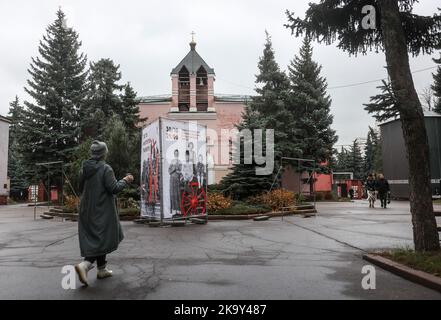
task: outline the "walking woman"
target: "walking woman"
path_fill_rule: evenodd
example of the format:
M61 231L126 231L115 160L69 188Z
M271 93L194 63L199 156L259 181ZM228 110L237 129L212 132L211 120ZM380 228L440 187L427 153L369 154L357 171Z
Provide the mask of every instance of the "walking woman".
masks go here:
M382 208L386 208L387 203L388 199L388 195L390 191L389 183L388 182L385 178L383 174L380 174L378 179L376 183L377 184L378 196L379 200L380 198L381 206Z
M374 204L376 199L375 190L376 192L376 182L372 174L369 174L367 179L365 183L365 187L367 192L369 204L369 208L374 208Z
M112 271L106 268L106 255L116 250L124 237L119 219L115 201L115 195L124 189L127 185L133 181L133 175L128 175L120 180L116 180L113 170L104 160L108 151L106 143L94 140L90 148L91 154L91 159L84 161L80 174L80 185L79 187L81 196L78 225L81 256L86 259L74 267L81 282L87 286L88 285L87 272L93 268L93 264L96 260L98 269L97 278L102 279L112 276Z

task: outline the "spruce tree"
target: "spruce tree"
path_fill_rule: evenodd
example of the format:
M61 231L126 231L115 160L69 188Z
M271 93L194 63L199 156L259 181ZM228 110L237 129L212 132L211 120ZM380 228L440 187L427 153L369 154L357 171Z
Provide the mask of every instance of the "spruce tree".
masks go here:
M8 165L8 175L10 179L10 195L12 198L21 200L25 199L27 195L28 181L26 177L26 167L21 153L23 147L20 143L20 136L23 135L22 129L23 115L23 107L20 103L17 95L14 101L11 102L8 117L11 122L9 128L9 142Z
M131 134L138 130L136 126L139 121L143 121L145 119L139 119L139 108L138 103L137 94L131 86L129 81L124 87L124 92L121 96L121 104L122 104L120 117L122 121L127 129Z
M87 60L85 55L79 52L81 45L77 33L66 25L65 15L60 9L54 22L48 26L46 35L44 35L39 47L40 56L33 59L28 71L31 77L28 81L25 90L33 100L25 101L26 108L23 119L23 135L21 143L23 147L23 158L27 166L38 169L35 164L39 162L60 161L69 162L79 140L79 117L78 112L84 102L86 91L85 85L87 76L86 67ZM60 172L56 170L51 173L59 178Z
M24 108L23 107L20 103L18 96L16 96L14 100L9 103L10 106L7 119L11 121L11 122L9 126L9 146L11 147L14 143L19 137L19 136L22 131L22 125L24 112Z
M72 157L71 165L66 168L66 173L68 180L68 182L66 178L66 185L64 190L67 194L77 196L79 195L79 177L80 179L79 173L85 160L90 159L90 149L93 139L89 138L80 143L75 150Z
M266 31L266 41L262 57L260 59L258 65L259 73L256 77L256 90L257 95L253 96L250 105L251 110L258 113L257 119L258 124L255 129L274 129L274 154L276 159L280 159L280 157L294 157L299 156L301 152L299 142L295 139L296 127L295 115L289 105L291 97L289 80L285 72L281 70L275 59L275 54L273 49L270 35Z
M139 176L140 178L140 164L139 164L141 157L141 143L142 133L140 129L137 129L132 132L128 131L129 136L130 140L129 147L129 152L130 158L128 165L126 173L130 173L134 176L134 180L131 185L140 185Z
M379 132L374 130L373 133L374 133L373 137L374 151L374 167L376 172L383 172L383 162L382 149L382 145L381 136Z
M435 104L433 110L436 112L441 113L441 54L439 59L433 59L433 61L437 63L439 65L435 74L433 74L434 82L431 87L433 91L434 96L436 97Z
M141 121L141 123L147 120L147 118L141 118L139 112L139 100L136 93L131 86L129 81L124 88L124 93L121 97L122 103L122 120L125 125L127 131L130 139L129 153L131 154L128 172L132 174L135 178L132 184L135 185L139 185L139 178L140 172L139 160L141 157L141 143L142 133L138 125Z
M226 175L220 182L220 188L225 194L230 196L234 199L243 199L260 194L270 189L273 182L273 176L271 175L266 176L260 175L256 175L256 167L258 167L254 162L251 164L246 164L244 154L245 144L251 144L253 140L250 140L245 137L241 137L233 146L235 148L240 148L239 154L233 153L233 160L236 162L233 167L231 172ZM254 111L250 105L247 105L243 114L241 123L236 126L239 131L246 129L253 131L252 130L261 128L262 120L258 112Z
M270 36L266 32L266 41L262 56L259 60L258 65L259 72L256 76L256 91L257 95L253 97L251 102L247 105L242 121L237 127L238 131L247 129L252 131L255 129L274 129L274 145L275 167L272 174L268 175L256 175L257 163L248 164L244 164L243 143L253 143L242 138L238 143L240 143L240 154L240 164L235 164L232 171L221 182L221 188L227 193L241 199L249 196L258 194L269 190L274 180L278 183L280 176L275 178L275 174L279 169L280 163L277 159L283 156L290 157L299 156L300 150L294 135L295 133L295 123L294 114L288 110L287 104L289 101L289 80L286 75L280 68L276 61ZM265 137L262 142L264 152L266 152Z
M90 64L90 71L88 79L88 90L87 101L81 111L81 126L83 139L90 137L102 140L106 123L115 114L122 115L122 104L120 94L123 86L117 83L121 78L121 74L119 70L119 65L117 65L110 59L101 59L98 61Z
M333 146L337 141L336 131L331 128L333 117L330 112L331 98L326 92L327 86L326 79L321 76L321 71L322 67L315 62L312 58L313 50L309 38L305 37L302 46L298 55L297 54L288 67L291 84L291 96L289 108L293 113L297 121L296 126L296 137L300 144L300 148L302 151L301 157L307 159L312 159L316 161L316 166L315 171L322 172L329 172L329 167L328 165L333 153ZM307 171L312 175L312 163L303 162L302 169ZM311 193L313 190L313 180L309 178L310 184Z
M367 141L365 148L365 155L364 159L365 167L365 175L367 178L367 174L371 172L382 173L382 149L380 135L378 131L373 128L369 126L369 129L367 137ZM368 146L370 142L370 146Z
M368 174L373 173L374 171L374 162L375 152L371 134L370 135L370 130L367 135L366 143L364 149L363 170L363 178L366 178ZM371 129L370 126L369 129Z
M364 150L364 175L363 179L367 177L369 173L376 173L381 171L381 168L379 159L381 147L379 139L377 132L373 128L369 126L366 143Z
M114 171L116 177L120 178L125 176L125 175L129 169L129 164L131 163L130 146L130 140L126 128L118 115L114 115L113 117L109 119L104 131L104 140L106 141L108 149L108 154L106 160L112 167Z
M350 156L348 151L342 146L340 150L341 151L339 151L335 149L334 154L335 154L334 159L335 157L333 171L338 172L346 172L351 171Z
M361 150L359 144L356 139L355 139L350 147L349 152L349 170L353 172L354 178L355 179L362 179L364 178L363 165L363 158L361 152Z

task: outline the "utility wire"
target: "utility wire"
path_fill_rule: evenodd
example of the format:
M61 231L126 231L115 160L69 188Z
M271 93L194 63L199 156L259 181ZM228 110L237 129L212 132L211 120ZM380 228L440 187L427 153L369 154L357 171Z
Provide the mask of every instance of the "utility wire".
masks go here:
M361 82L353 83L352 84L340 85L326 88L329 89L327 90L346 88L358 86L366 84L378 82L389 79L386 77L384 78L380 78L378 79ZM240 87L246 88L254 91L256 89L244 85L235 83L225 79L217 77L220 80L235 86ZM433 69L439 67L435 65L435 66L425 68L416 70L411 72L413 74Z
M362 82L355 83L351 84L336 86L332 87L328 87L328 89L335 89L352 87L361 85L366 84L373 83L389 79L387 78L388 77L384 78L373 80ZM414 72L410 72L413 74L425 71L436 68L438 66L431 66L433 67L429 67L413 71Z

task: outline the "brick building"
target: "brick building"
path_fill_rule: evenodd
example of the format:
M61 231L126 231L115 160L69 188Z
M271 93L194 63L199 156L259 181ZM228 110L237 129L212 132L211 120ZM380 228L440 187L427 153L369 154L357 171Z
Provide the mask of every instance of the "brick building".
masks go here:
M196 44L193 39L190 45L190 50L187 54L171 71L171 94L142 97L139 105L140 113L140 118L147 118L146 123L150 123L160 117L170 118L175 120L194 121L206 125L210 132L208 134L208 184L219 182L227 174L231 164L231 159L221 151L222 146L228 146L231 150L231 139L222 133L233 128L240 122L242 113L246 104L250 97L241 95L218 95L214 93L215 74L214 69L209 66L196 51Z

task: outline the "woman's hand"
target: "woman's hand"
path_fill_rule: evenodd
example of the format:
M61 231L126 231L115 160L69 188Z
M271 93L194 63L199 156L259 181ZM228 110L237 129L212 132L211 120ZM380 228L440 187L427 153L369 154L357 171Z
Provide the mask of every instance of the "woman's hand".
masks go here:
M127 175L123 178L127 183L132 183L134 179L133 175L129 174Z

